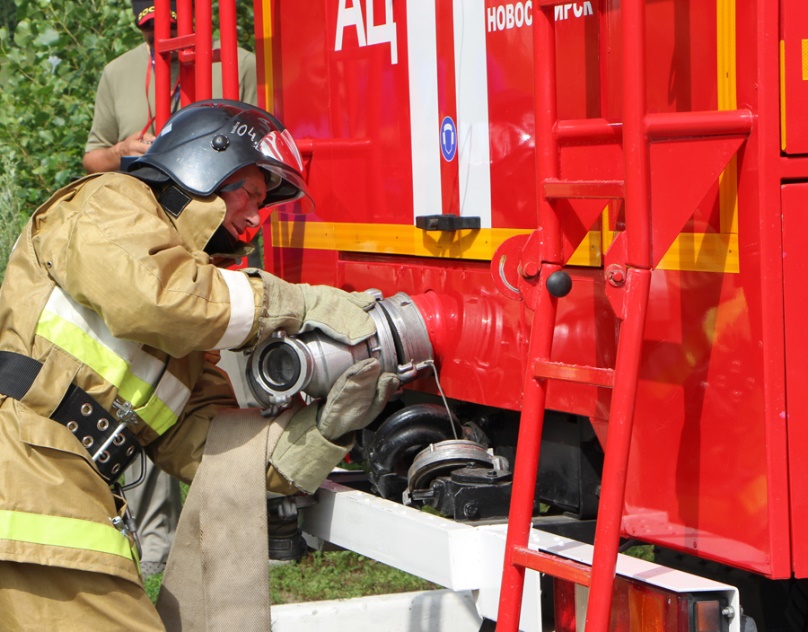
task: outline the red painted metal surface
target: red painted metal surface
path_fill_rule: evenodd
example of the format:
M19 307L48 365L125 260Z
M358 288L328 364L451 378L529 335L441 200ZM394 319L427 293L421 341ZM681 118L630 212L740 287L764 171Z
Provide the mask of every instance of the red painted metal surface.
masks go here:
M808 160L795 155L808 141L794 98L803 87L791 61L802 42L802 4L793 1L736 3L734 22L738 112L718 112L716 32L720 29L715 3L673 0L644 3L646 54L647 73L627 80L638 101L626 101L621 61L633 45L624 41L620 15L634 4L603 0L591 3L593 14L531 26L554 30L555 79L561 95L554 111L533 120L533 41L531 28L492 29L486 33L492 229L535 229L550 210L541 178L569 181L619 181L625 168L620 143L636 158L651 138L651 191L662 185L677 217L654 209L652 244L668 242L680 232L737 238L737 268L698 269L703 250L651 274L625 498L623 534L774 577L808 576L808 546L799 529L808 517L808 462L800 456L808 434L803 401L806 347L802 249ZM356 29L346 29L342 51L334 50L338 3L281 1L261 4L258 17L271 10L272 38L257 23L258 47L270 46L273 69L259 67L265 82L271 70L274 108L298 140L308 143L307 170L318 208L306 221L411 225L414 215L446 210L415 208L410 119L407 3L393 3L399 63L392 65L390 45L362 46ZM500 292L488 262L267 246L267 265L290 280L331 283L352 289L371 287L419 294L441 363L441 380L450 397L491 406L535 412L539 396L549 408L590 416L604 443L615 428L606 420L614 393L591 385L552 383L540 395L521 381L539 352L529 348L530 332L548 316L536 294L541 283L518 275L512 282L533 294L529 306ZM573 291L552 306L556 315L548 361L598 368L614 366L620 298L599 268L573 268ZM546 235L512 244L515 256L562 264L589 229L600 229L601 208L569 205L573 210L561 218L562 242ZM737 216L730 228L714 176L739 146ZM634 263L657 263L667 246L650 253L618 236L603 264L622 263L618 251L627 249ZM779 38L786 42L786 154L780 155ZM628 205L615 204L604 221L620 233L635 215L631 200L650 193L627 188ZM190 36L186 0L179 0L179 37ZM636 130L619 124L633 109L647 114ZM442 40L436 64L450 65L454 49ZM435 0L441 7L440 37L449 37L444 19L453 3ZM157 0L158 30L169 26L159 18L168 0ZM171 87L157 81L159 108ZM552 75L537 76L537 90L547 90ZM702 146L662 140L687 141L701 136ZM375 3L378 24L385 4ZM485 0L486 11L503 4ZM158 126L169 115L158 109Z
M783 185L782 190L783 230L783 264L785 295L785 333L789 343L786 349L786 375L788 384L798 386L787 390L787 417L784 412L782 421L788 424L789 463L799 464L805 461L804 446L808 445L808 389L798 387L808 374L808 338L805 334L805 316L808 312L808 293L802 290L805 285L806 259L803 235L808 234L808 182ZM801 532L808 516L808 494L796 492L792 495L790 520L792 532L796 534ZM795 574L801 577L808 575L808 542L806 538L795 537L792 550L792 561ZM808 468L792 466L790 485L795 491L808 489Z
M716 4L675 0L645 3L647 57L645 134L653 138L687 138L714 130L725 140L751 131L738 164L737 253L739 270L657 269L652 275L627 487L623 529L629 535L775 577L789 575L791 551L785 393L781 228L779 221L779 177L805 178L808 161L785 161L779 157L778 14L776 3L751 2L736 7L737 101L745 112L705 114L717 109ZM407 45L407 3L393 3L398 35L398 64L390 65L390 45L360 46L354 29L346 29L342 51L333 50L337 3L311 2L304 7L290 0L275 3L273 49L275 109L298 140L311 139L310 182L318 207L306 221L411 224L413 216L426 210L413 208ZM449 395L461 400L519 410L533 313L499 293L488 271L489 263L270 247L266 264L291 280L334 283L350 288L379 287L384 291L433 292L455 304L459 336L445 336L441 380ZM624 166L618 144L623 134L620 3L592 2L594 14L555 22L560 122L553 130L562 152L555 176L560 180L621 180ZM535 176L531 27L487 31L492 228L536 229L538 185ZM551 361L599 367L614 366L614 321L602 269L572 268L573 292L559 302ZM660 160L671 173L669 203L690 197L684 227L668 226L667 233L723 233L718 187L708 177L698 187L676 172L680 165L715 159L712 148L674 156L669 146ZM611 393L593 386L552 383L547 390L547 407L592 416L604 439ZM602 144L583 148L577 135L594 136L576 122L589 116ZM626 212L617 204L609 215L610 228L622 231ZM599 227L600 210L588 210L594 222L574 234ZM705 253L695 249L691 262L698 264ZM383 13L383 2L376 5L377 23ZM500 5L486 0L486 10ZM350 140L367 144L350 148Z
M222 78L222 97L228 99L239 100L239 75L237 45L236 0L219 0L220 55Z
M170 93L171 89L170 80L170 55L167 51L160 54L156 54L154 60L155 88L155 129L158 133L170 116ZM154 22L156 43L170 39L170 0L155 0L155 15Z
M197 37L195 51L195 100L205 100L212 98L212 65L213 61L212 50L212 8L210 4L205 2L195 2L195 24Z
M516 465L513 474L513 483L509 513L497 624L497 631L516 631L519 624L524 585L525 567L519 563L517 549L526 547L531 527L541 440L545 410L547 406L548 380L536 380L529 372L525 372L524 385L524 394L517 445ZM539 301L533 316L532 332L528 350L528 357L541 361L550 359L553 342L553 328L547 324L556 322L557 300L547 292L544 283L548 276L561 268L555 264L548 263L543 265L539 279Z
M180 68L180 101L182 108L194 101L195 93L195 74L192 64L185 63L185 56L184 52L179 52ZM193 42L188 43L191 47L195 42L195 35L193 35L193 11L192 13L193 0L178 0L177 5L177 34L179 39L194 37Z
M556 362L538 360L534 363L533 372L534 377L538 378L560 380L611 388L614 384L614 371L610 369L564 364Z
M590 567L583 564L577 563L535 550L520 547L516 547L513 553L513 560L521 566L551 575L556 578L564 579L588 587L590 578Z

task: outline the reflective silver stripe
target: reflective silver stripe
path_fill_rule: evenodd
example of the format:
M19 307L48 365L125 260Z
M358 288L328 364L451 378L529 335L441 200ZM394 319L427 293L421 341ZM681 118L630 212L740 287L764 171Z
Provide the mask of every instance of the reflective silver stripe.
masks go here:
M147 383L152 385L158 380L164 369L164 363L153 356L142 351L142 344L114 337L109 330L99 314L77 303L65 292L60 287L55 287L44 309L54 314L76 326L98 343L105 347L127 363L132 374Z
M227 284L230 296L230 319L224 334L214 347L216 350L236 348L242 345L246 340L252 328L255 316L255 299L253 290L248 278L243 272L222 269L218 270Z

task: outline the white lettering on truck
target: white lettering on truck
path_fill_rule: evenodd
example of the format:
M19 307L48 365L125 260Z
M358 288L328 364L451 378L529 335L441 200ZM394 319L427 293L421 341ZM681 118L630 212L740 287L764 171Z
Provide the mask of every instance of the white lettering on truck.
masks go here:
M346 28L353 27L356 32L359 48L378 44L389 43L391 47L391 64L397 64L397 26L393 19L393 0L385 0L385 22L381 24L375 24L374 7L374 0L364 0L364 13L363 9L363 0L340 0L337 18L335 46L335 51L341 51L343 46L343 36ZM350 1L351 7L347 6Z
M487 32L498 31L532 25L532 8L533 4L532 0L528 0L524 2L511 3L487 8Z
M488 32L500 31L532 25L532 18L533 4L532 0L528 0L524 2L511 3L488 7L486 12L487 28ZM566 20L572 17L578 18L589 15L594 15L591 1L587 0L581 3L567 3L556 5L554 9L554 17L555 21Z
M575 18L579 18L588 15L593 15L592 3L588 0L580 4L578 3L567 3L555 6L554 17L556 21L570 19L570 10Z

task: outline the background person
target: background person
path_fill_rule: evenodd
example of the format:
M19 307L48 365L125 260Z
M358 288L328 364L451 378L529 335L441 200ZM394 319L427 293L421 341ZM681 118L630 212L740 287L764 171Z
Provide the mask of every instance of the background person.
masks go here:
M153 54L154 32L154 0L132 0L135 24L145 38L143 43L109 62L104 69L97 89L92 124L83 159L84 168L88 173L119 170L121 156L138 156L143 154L154 139L154 73ZM238 54L240 101L257 105L255 56L251 53L239 47ZM179 64L176 60L172 62L172 112L179 108ZM217 63L213 65L213 98L222 97L221 64ZM175 3L171 2L172 24L176 23Z

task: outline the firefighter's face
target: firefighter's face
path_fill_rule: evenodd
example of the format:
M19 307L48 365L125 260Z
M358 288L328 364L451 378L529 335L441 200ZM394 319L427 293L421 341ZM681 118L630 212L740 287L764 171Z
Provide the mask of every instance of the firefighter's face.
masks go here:
M225 181L223 185L231 184L243 181L242 185L234 190L220 192L219 194L226 204L226 211L223 225L232 236L237 239L249 229L258 228L262 222L262 217L260 213L261 205L267 196L267 188L264 171L254 165L250 165L236 172Z

